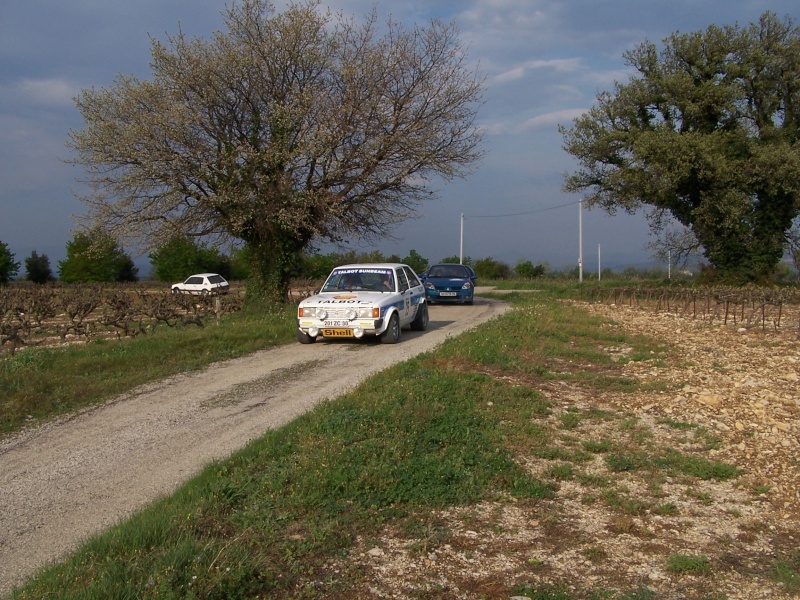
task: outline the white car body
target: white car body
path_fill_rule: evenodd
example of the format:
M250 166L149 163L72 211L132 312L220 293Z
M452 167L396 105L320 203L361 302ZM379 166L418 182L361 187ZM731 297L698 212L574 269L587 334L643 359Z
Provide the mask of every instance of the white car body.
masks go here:
M221 275L214 273L202 273L190 276L184 282L173 284L171 289L173 293L204 294L223 294L229 292L229 284Z
M400 338L400 330L405 327L421 331L427 328L428 314L424 288L418 276L408 265L396 263L345 264L333 270L317 294L303 300L298 306L297 337L300 343L311 343L318 338L362 338L366 336L374 336L386 343L397 343ZM383 280L390 278L388 287L383 287Z

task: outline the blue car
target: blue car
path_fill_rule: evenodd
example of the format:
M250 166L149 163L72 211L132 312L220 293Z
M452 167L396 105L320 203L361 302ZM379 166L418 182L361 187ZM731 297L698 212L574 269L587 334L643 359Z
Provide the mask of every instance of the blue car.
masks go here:
M477 280L477 275L468 265L444 263L431 266L423 276L426 297L426 301L430 304L438 302L452 302L468 304L473 304L475 284Z

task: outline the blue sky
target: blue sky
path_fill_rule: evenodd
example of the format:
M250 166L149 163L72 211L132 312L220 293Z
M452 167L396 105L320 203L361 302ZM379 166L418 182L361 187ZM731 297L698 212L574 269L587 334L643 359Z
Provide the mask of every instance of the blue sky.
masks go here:
M390 15L406 24L423 23L434 17L457 23L472 60L486 76L485 104L479 114L486 156L469 178L435 188L439 196L420 207L418 218L398 226L393 238L376 245L383 253L404 256L413 248L431 261L459 254L463 219L463 252L473 258L493 257L513 265L521 259L547 263L557 269L576 265L579 253L579 196L561 193L564 173L575 169L575 161L563 151L557 124L567 124L592 106L598 93L629 77L621 54L644 40L659 42L671 33L697 31L713 24L748 24L768 10L800 21L800 8L795 0L445 0L329 0L322 5L349 15L363 16L375 4L381 18ZM54 272L86 209L75 197L81 172L63 161L70 156L65 144L70 130L80 129L83 124L72 100L83 88L108 87L119 73L149 79L150 37L161 40L181 29L189 36L208 37L221 27L225 0L69 0L7 1L0 3L0 238L21 263L34 250L49 257ZM599 255L602 267L642 266L652 262L646 243L651 240L644 217L582 211L583 268L596 271ZM351 246L358 250L373 250L375 246ZM146 273L148 260L136 260Z

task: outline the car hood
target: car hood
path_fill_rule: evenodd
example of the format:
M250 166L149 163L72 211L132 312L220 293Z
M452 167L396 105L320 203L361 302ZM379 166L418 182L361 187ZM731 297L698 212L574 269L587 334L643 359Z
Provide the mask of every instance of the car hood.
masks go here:
M464 277L433 277L427 277L425 281L431 281L436 283L457 282L463 283L471 279Z
M340 292L331 292L321 293L307 298L301 301L300 305L318 305L323 304L336 305L359 304L378 304L398 295L392 292L368 291L358 291L350 292L342 291Z

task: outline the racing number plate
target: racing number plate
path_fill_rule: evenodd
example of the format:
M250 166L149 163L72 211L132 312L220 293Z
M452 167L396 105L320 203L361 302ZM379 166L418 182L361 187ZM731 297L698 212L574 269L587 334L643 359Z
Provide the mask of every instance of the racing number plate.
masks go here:
M444 292L440 292L440 296L442 296L453 297L457 295L457 293L455 292L442 291Z
M324 328L320 330L324 337L353 337L353 329L329 328Z

